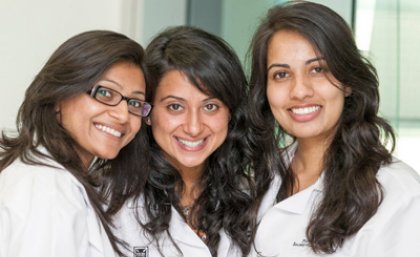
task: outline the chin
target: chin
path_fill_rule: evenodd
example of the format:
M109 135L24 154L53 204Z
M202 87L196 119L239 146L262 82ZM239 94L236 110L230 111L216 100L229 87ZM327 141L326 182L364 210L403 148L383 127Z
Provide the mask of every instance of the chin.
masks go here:
M106 154L98 155L99 158L109 160L115 159L118 155L118 151L117 153L110 153Z

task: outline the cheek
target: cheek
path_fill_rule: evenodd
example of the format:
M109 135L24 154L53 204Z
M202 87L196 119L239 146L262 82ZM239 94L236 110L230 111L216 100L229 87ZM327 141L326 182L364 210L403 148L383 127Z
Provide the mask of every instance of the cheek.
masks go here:
M272 109L273 108L280 107L281 105L285 103L285 94L284 90L281 90L278 86L268 85L267 87L266 94L268 103Z
M162 115L156 114L158 115L153 115L150 120L150 124L152 129L153 136L156 138L159 138L170 134L174 129L182 124L179 118L169 115Z
M226 140L228 133L228 126L226 126L222 131L221 136L222 134L221 139L222 143Z
M142 124L142 118L139 118L135 117L135 121L132 123L133 131L135 131L135 134L138 133L141 128Z
M214 132L219 133L222 138L223 136L223 141L227 136L229 125L229 113L227 113L225 114L216 116L208 119L208 123Z
M127 144L134 138L137 133L139 133L140 129L142 125L142 120L141 118L133 117L133 119L130 124L131 129L130 133L132 134L128 137L127 142Z
M337 112L338 117L342 117L341 116L344 110L344 104L345 98L343 97L341 98L339 98L337 105L338 105L337 110L339 110L338 114Z
M57 114L58 121L62 126L73 138L82 135L83 133L87 133L87 131L83 131L84 128L88 127L90 123L90 119L95 113L95 109L91 106L84 105L78 103L81 101L74 101L72 102L65 102L63 105L62 103L60 111ZM77 110L83 110L78 112Z
M334 87L333 90L324 90L324 92L319 93L324 95L326 100L332 103L338 108L342 109L343 108L346 94L346 91ZM329 89L332 87L330 86L328 89Z
M209 119L209 121L207 124L208 127L211 131L213 135L213 150L217 149L225 142L229 132L229 128L228 117L219 117L219 119Z

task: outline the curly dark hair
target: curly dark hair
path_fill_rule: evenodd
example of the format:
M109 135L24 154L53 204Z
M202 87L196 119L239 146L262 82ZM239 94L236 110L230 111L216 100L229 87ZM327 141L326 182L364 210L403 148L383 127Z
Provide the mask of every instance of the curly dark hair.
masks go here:
M312 249L316 252L331 253L343 245L344 241L359 230L376 212L382 200L382 190L376 178L376 174L381 165L391 162L395 141L393 129L384 119L378 116L379 101L378 82L376 70L367 59L363 57L357 48L350 28L340 16L329 8L319 4L301 1L276 6L270 9L254 34L249 53L251 58L250 98L251 118L253 130L251 139L254 151L253 158L257 187L257 204L266 191L275 173L280 175L283 182L277 197L277 202L289 196L293 188L295 179L293 172L281 159L279 153L286 149L279 146L279 142L284 142L287 133L276 122L270 109L266 95L267 75L267 59L268 43L275 33L282 30L293 30L305 37L325 60L333 76L344 86L351 88L351 94L345 98L344 108L340 118L337 131L324 157L325 193L320 204L312 216L307 229L307 237ZM390 152L386 147L388 142L391 147Z
M45 147L51 155L53 159L67 169L84 187L90 200L108 235L115 250L119 252L117 245L119 241L112 233L110 229L111 223L110 215L103 210L104 196L99 193L98 187L100 183L99 178L109 181L108 189L112 192L112 198L108 200L112 210L118 210L123 204L123 196L129 195L132 188L143 188L146 174L142 172L143 164L147 162L147 148L148 144L145 129L137 134L134 140L121 150L119 156L111 161L97 159L93 167L102 170L87 171L75 149L76 143L69 134L60 124L57 118L56 108L57 104L66 99L86 93L113 64L125 62L135 65L144 71L144 50L139 44L124 35L110 31L96 30L81 33L65 41L52 55L27 89L24 100L19 110L17 120L17 136L6 135L4 131L0 140L0 146L3 151L0 152L0 171L10 165L15 159L20 158L23 162L34 165L45 165L33 157L50 158L37 150L37 146L41 145Z
M207 159L202 177L199 182L202 192L194 204L192 211L195 217L193 226L200 230L206 232L207 238L206 242L213 256L217 256L217 249L220 239L219 230L224 229L245 256L249 253L251 242L248 232L252 222L249 209L252 197L246 189L251 187L250 177L246 170L249 160L249 150L246 139L246 134L248 130L246 105L247 95L246 91L247 81L238 58L232 49L221 39L200 29L186 26L178 26L166 30L156 36L146 49L146 65L150 82L147 88L147 100L153 102L156 90L162 77L168 72L174 70L180 71L188 77L189 81L201 91L221 100L230 110L230 118L227 137L223 144ZM168 229L171 216L171 206L178 208L180 198L184 183L176 168L170 164L153 138L150 127L148 131L151 143L151 157L149 178L145 187L144 196L148 221L141 226L158 241L159 233L169 233ZM175 245L179 249L170 234L169 236Z

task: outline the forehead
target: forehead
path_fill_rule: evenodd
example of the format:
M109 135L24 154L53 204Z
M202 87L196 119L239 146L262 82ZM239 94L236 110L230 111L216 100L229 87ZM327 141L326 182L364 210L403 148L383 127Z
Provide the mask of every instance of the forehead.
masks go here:
M200 95L208 97L208 93L204 92L193 83L191 82L189 78L184 72L177 70L172 70L165 73L165 74L160 81L157 87L156 92L156 96L163 95L172 95L181 97L182 96L188 97L190 95L196 96Z
M144 93L146 85L144 75L142 69L138 66L132 63L126 62L119 62L114 64L101 75L99 82L104 84L104 86L110 87L114 89L120 90L125 93Z
M291 30L280 30L275 33L269 41L268 43L267 60L270 62L271 59L299 60L307 60L308 58L312 58L320 56L319 51L314 46L305 36L298 32Z
M166 72L165 73L159 81L157 87L156 86L156 91L158 90L162 91L161 87L170 88L181 88L187 85L195 88L200 91L204 94L209 95L211 95L211 93L207 86L208 85L203 82L202 82L201 78L195 76L187 73L187 72L180 70L170 70ZM170 84L171 86L168 85Z

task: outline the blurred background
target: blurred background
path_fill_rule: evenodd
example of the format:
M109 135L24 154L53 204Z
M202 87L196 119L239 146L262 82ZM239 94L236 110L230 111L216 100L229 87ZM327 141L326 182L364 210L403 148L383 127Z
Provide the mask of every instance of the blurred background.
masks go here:
M121 32L136 40L145 47L153 36L168 26L185 24L199 27L222 37L234 47L247 69L246 55L251 37L260 19L271 6L284 2L280 0L118 0L0 0L0 129L15 131L15 118L26 89L51 54L59 45L70 37L83 31L94 29L105 29ZM415 150L420 144L420 92L418 78L420 71L420 1L416 0L319 0L313 1L326 5L342 15L353 29L359 49L369 58L376 67L379 75L381 100L380 113L391 122L395 129L398 137L395 155L410 164L420 173L420 155Z

